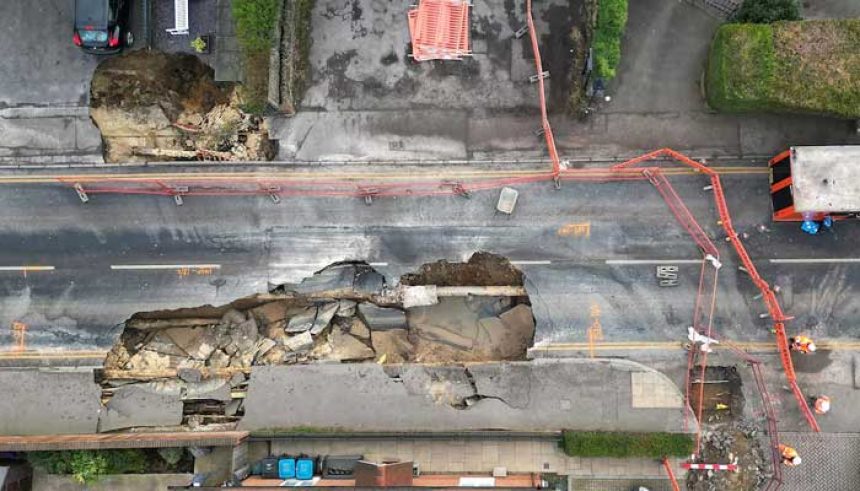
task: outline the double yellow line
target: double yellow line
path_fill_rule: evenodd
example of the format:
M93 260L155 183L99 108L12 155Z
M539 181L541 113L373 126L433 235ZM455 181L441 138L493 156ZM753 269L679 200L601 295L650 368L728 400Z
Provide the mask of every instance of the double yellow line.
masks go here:
M546 351L587 351L591 350L598 351L622 351L645 350L677 350L684 349L685 343L679 342L597 342L592 344L584 342L576 343L554 343L543 346L535 347L530 350L535 352ZM851 351L860 350L860 341L824 341L815 343L820 351ZM766 352L777 352L776 342L747 341L749 342L732 342L732 345L747 351ZM728 346L720 344L710 346L717 350L727 350Z
M136 182L153 180L174 181L253 181L281 180L314 181L327 180L331 181L376 180L388 181L407 180L413 181L420 180L437 181L441 179L458 180L501 178L522 178L544 176L549 170L534 169L520 170L438 170L421 170L406 171L383 172L301 171L288 171L280 170L268 172L220 172L124 173L70 174L5 176L0 178L0 184L42 184L62 182L68 183L119 182ZM720 166L711 168L720 174L728 175L747 174L767 174L769 169L762 167L736 166ZM596 177L605 176L608 171L604 168L585 168L575 171L575 175L586 177ZM662 170L667 175L693 175L701 173L689 167L667 167Z

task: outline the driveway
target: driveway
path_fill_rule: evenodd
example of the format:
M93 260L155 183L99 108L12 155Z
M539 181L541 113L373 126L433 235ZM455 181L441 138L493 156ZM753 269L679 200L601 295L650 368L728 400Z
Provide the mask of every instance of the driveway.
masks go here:
M35 2L24 0L7 0L0 3L0 32L4 41L0 46L0 133L3 137L0 143L0 162L102 162L99 130L90 122L87 106L90 79L99 59L83 53L72 42L72 28L74 12L74 0L46 0Z

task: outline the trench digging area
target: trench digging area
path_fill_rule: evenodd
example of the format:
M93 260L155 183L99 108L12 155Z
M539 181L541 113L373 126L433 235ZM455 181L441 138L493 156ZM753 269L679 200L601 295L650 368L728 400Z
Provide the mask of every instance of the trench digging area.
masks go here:
M706 368L701 398L702 402L702 449L697 462L719 464L738 464L738 472L691 470L687 472L686 489L693 491L752 491L760 488L771 479L773 471L770 456L766 451L770 443L765 434L766 423L749 411L744 413L746 403L742 390L743 381L738 369L733 366L710 366ZM700 396L699 392L702 380L700 368L694 368L691 374L691 407L695 409L699 407Z
M403 363L462 365L471 362L523 360L533 341L535 323L521 273L502 257L477 252L465 263L438 262L424 265L417 273L404 275L397 286L390 286L385 277L364 262L334 263L298 283L279 285L268 293L239 299L227 305L138 313L125 322L124 330L95 377L101 385L105 417L99 431L147 427L121 415L137 397L165 397L165 407L174 406L173 416L157 420L157 427L222 430L232 428L241 418L249 374L253 366L319 363L376 363L394 368ZM451 366L452 370L442 370L433 387L461 384L460 375L448 381L444 373L468 375L468 368ZM475 398L474 393L450 402L446 397L430 397L436 402L466 409Z
M107 162L210 160L215 161L255 161L270 160L276 153L263 118L243 111L244 101L235 84L215 83L213 70L195 56L138 50L105 60L97 67L91 83L90 116L101 133Z

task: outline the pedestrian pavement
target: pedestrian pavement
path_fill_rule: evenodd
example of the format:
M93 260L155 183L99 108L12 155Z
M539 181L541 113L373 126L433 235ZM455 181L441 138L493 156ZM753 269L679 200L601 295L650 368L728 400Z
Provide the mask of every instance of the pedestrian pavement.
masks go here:
M509 473L550 473L573 476L580 479L595 478L609 480L642 478L661 481L668 478L660 460L637 458L588 458L567 456L562 451L556 438L502 436L497 437L429 438L409 437L387 438L294 438L272 439L270 446L265 443L251 443L249 450L249 459L253 462L269 455L296 454L321 455L363 455L366 460L377 461L393 459L418 462L421 472L436 473L491 473L495 467L505 467ZM685 471L680 468L681 459L672 459L675 476L683 476Z
M860 481L860 433L837 433L781 432L780 441L784 444L795 448L802 460L802 465L795 467L783 467L783 491L845 491L858 489Z

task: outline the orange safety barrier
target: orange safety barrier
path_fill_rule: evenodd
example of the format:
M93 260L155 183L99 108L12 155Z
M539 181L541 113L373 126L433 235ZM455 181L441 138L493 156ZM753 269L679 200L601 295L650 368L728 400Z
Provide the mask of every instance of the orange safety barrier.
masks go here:
M543 69L534 21L532 13L532 0L526 0L526 17L537 73L537 79L540 109L541 113L541 123L552 165L553 178L558 181L560 174L561 166L551 126L548 117L545 93L545 86L543 78Z
M733 226L719 175L713 170L672 149L664 148L615 165L611 169L619 169L628 168L644 161L664 156L669 156L675 160L700 171L709 177L719 218L719 222L740 259L743 266L754 284L761 292L770 317L773 319L773 326L784 372L803 416L812 430L818 432L820 428L797 383L795 373L785 330L784 321L791 319L785 315L770 285L761 277Z
M409 11L407 15L408 25L412 44L413 58L418 61L425 61L437 59L458 60L470 54L469 46L470 38L469 13L470 6L467 0L420 0L418 7Z
M670 483L672 487L673 491L681 491L677 480L668 458L664 456L662 460L662 463L670 479Z

